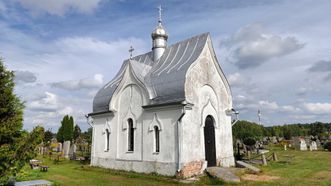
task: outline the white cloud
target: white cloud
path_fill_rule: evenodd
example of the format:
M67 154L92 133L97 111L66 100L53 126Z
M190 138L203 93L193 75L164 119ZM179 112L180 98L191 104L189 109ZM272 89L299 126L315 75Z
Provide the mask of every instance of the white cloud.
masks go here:
M277 103L276 102L272 102L261 100L263 101L259 101L259 105L262 110L272 110L270 111L274 110L277 110L279 107Z
M58 113L61 115L65 115L69 114L69 115L73 113L73 108L68 106L64 107L64 108L59 110Z
M290 117L297 120L307 120L305 121L310 120L311 120L317 117L315 116L317 115L289 115L289 117Z
M51 85L54 87L63 89L68 90L76 90L92 88L96 88L100 87L103 83L103 75L99 74L95 74L93 78L87 78L76 81L67 81L52 83Z
M31 13L36 14L40 14L45 12L52 15L62 16L69 12L74 11L85 14L89 14L93 12L98 6L101 1L102 0L19 0L19 1L24 8L29 10Z
M39 100L37 100L30 102L27 103L27 108L31 110L45 112L53 112L57 110L59 106L58 104L58 100L57 95L49 92L45 92L45 97Z
M293 106L291 105L285 105L281 107L282 110L289 113L296 113L301 111L301 109Z
M305 45L301 43L294 37L282 37L268 32L262 25L258 24L251 24L242 28L231 38L225 42L230 51L228 58L231 61L240 68L244 69L258 66L272 58L283 56L293 52L302 48Z
M239 87L245 84L245 78L239 73L233 73L235 74L231 74L228 76L228 80L231 86L235 87Z
M304 103L303 105L306 110L314 114L331 114L331 103L322 103L319 102L315 103Z
M29 71L21 71L17 70L19 71L14 71L15 75L15 82L20 83L31 83L36 82L37 78L35 74Z

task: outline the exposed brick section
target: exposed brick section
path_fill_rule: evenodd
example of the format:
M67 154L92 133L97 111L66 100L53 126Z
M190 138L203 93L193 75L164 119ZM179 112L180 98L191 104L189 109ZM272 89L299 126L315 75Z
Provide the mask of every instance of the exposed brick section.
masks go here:
M184 165L182 169L176 174L177 177L182 178L187 178L197 175L201 174L201 171L204 161L194 161L190 162Z

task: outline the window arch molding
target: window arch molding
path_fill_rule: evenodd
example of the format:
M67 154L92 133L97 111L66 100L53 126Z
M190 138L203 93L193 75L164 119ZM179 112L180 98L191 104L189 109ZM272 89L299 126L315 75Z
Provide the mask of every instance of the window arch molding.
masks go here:
M210 100L210 98L207 103L203 106L201 114L201 127L204 127L205 123L205 118L209 115L213 116L214 120L214 126L215 128L219 128L219 123L217 115L218 117L218 115L214 105Z
M154 113L154 115L153 119L149 125L148 130L149 128L149 132L155 131L154 130L154 126L157 126L160 132L163 128L163 127L162 123L159 119L156 113Z
M137 127L136 121L136 117L132 112L131 107L129 107L128 111L122 121L122 130L127 130L128 128L128 120L131 119L132 119L133 127L135 130Z
M149 127L148 129L151 134L152 132L153 140L153 153L158 154L160 151L160 145L161 147L160 138L160 131L163 129L162 124L158 117L156 113L154 113L154 115L153 119L149 125Z

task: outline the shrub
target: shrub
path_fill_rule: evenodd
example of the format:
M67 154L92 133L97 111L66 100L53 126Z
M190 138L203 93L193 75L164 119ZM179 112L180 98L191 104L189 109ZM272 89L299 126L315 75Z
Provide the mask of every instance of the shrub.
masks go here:
M324 149L328 149L326 150L331 151L331 141L324 144Z
M252 138L248 138L244 139L243 143L248 146L252 146L256 144L256 141Z

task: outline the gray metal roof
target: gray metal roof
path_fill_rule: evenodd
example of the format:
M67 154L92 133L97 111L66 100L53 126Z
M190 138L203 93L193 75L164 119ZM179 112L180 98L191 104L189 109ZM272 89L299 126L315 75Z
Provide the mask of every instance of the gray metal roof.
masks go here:
M153 62L153 53L149 52L145 54L133 57L131 60L125 60L122 65L119 71L113 79L102 88L98 92L94 98L93 103L93 113L109 111L109 104L113 95L123 76L127 65L131 66L133 71L136 76L148 89L153 91L154 98L150 101L149 105L168 103L185 100L184 86L186 73L191 64L198 58L201 53L203 48L206 44L209 33L205 33L174 44L166 48L165 52L159 60Z

